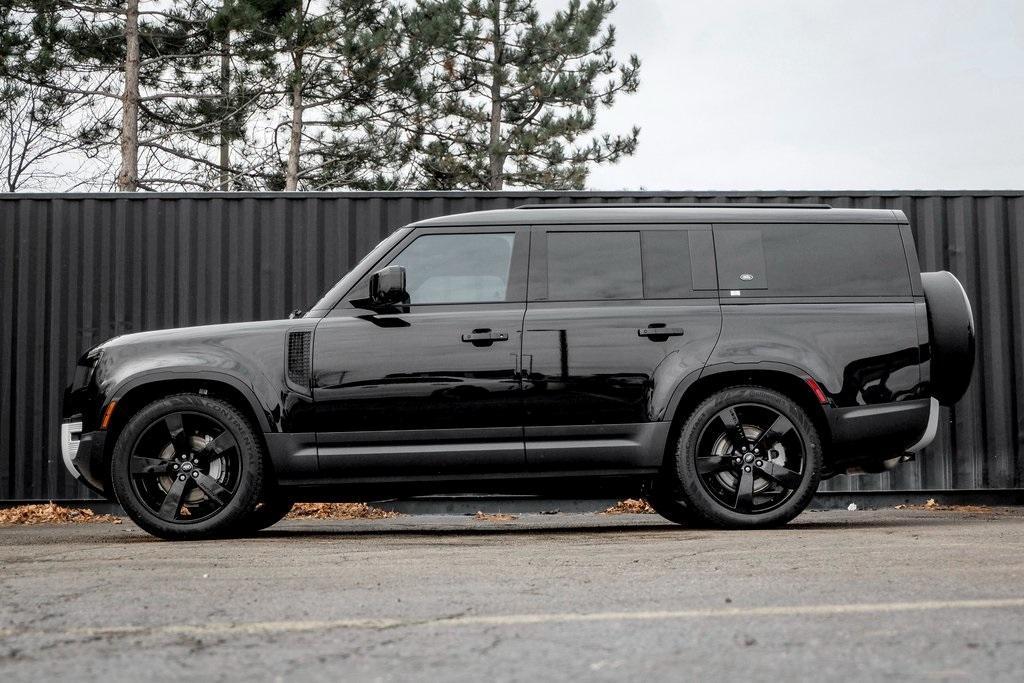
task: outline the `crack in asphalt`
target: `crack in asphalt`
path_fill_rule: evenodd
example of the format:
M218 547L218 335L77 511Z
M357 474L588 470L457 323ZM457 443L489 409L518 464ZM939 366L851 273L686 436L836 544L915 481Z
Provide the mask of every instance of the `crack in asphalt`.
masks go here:
M690 619L819 616L935 611L942 610L972 610L1024 608L1024 598L845 604L758 606L647 611L620 611L577 613L572 612L495 615L457 615L420 619L378 618L353 618L349 619L196 624L189 625L88 627L62 630L24 630L12 628L0 628L0 639L23 638L61 638L70 641L84 639L107 639L144 636L184 636L195 637L309 632L340 629L379 631L397 628L409 628L429 626L456 627L522 626L559 623L684 620Z

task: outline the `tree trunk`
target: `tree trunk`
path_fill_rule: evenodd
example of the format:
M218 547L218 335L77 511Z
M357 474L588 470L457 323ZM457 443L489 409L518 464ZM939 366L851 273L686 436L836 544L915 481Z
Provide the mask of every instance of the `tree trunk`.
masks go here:
M224 113L220 125L219 157L220 175L219 190L227 192L231 189L230 164L230 148L229 127L227 119L230 103L231 77L230 65L231 31L227 30L221 42L221 90L223 98Z
M303 99L301 73L301 53L297 53L294 58L295 66L293 77L291 100L291 122L285 183L285 191L294 191L298 189L299 169L301 146L303 107Z
M139 42L139 0L128 0L126 10L125 30L126 52L124 67L125 84L122 99L121 166L116 181L118 191L134 192L138 190L138 141L140 53Z
M303 67L304 49L303 45L304 33L304 0L296 0L296 13L295 17L296 25L291 55L293 64L292 72L291 111L291 122L285 180L285 191L297 191L298 185L302 135L303 99Z
M490 90L491 105L488 154L489 158L489 189L497 191L503 189L504 174L503 172L506 155L502 147L501 132L502 106L501 91L503 72L502 68L503 52L503 42L501 28L501 0L492 0L492 33L493 55Z

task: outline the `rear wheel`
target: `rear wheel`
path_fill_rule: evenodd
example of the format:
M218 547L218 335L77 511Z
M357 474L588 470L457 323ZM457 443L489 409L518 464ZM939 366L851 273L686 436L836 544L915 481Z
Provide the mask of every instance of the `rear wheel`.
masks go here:
M746 386L720 391L702 402L683 424L669 474L687 513L709 525L732 528L758 528L785 524L803 511L815 493L819 481L822 460L820 438L812 421L802 408L783 394L763 387Z
M246 418L229 403L211 397L192 394L178 394L150 403L131 418L118 438L111 462L111 477L116 498L134 522L153 535L170 540L207 538L234 534L254 510L262 494L264 450L262 443Z
M671 484L674 478L671 474L664 476L656 482L646 497L647 501L656 512L669 521L686 526L693 526L702 522L701 518L695 516L683 500L676 487Z

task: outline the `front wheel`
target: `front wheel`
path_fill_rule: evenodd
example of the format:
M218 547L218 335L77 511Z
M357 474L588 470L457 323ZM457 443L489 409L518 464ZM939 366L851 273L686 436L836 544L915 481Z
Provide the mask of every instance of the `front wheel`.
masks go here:
M785 524L805 509L817 489L822 463L821 441L816 428L807 413L787 396L765 387L743 386L718 392L702 402L683 424L675 453L668 471L688 513L713 526L728 528L760 528Z
M188 540L233 535L253 512L262 495L264 447L249 422L234 406L220 399L192 394L178 394L154 402L146 406L131 418L117 440L111 461L111 477L115 495L129 517L145 531L167 540Z

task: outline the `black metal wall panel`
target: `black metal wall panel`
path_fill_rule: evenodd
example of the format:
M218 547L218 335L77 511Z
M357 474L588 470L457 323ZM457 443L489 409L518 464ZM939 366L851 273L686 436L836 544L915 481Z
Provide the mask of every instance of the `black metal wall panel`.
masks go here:
M88 496L63 470L57 438L63 388L79 353L99 341L126 332L208 323L283 317L290 309L307 307L388 232L415 220L443 214L508 207L530 202L773 202L828 203L838 207L898 208L911 217L923 270L949 269L962 280L975 306L980 351L975 379L967 395L953 410L943 411L938 439L918 461L883 475L836 478L822 486L829 490L1018 488L1024 485L1024 418L1018 394L1024 385L1024 192L630 193L581 192L567 193L510 192L506 193L392 193L80 195L0 195L0 500L69 499Z

